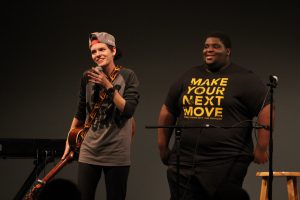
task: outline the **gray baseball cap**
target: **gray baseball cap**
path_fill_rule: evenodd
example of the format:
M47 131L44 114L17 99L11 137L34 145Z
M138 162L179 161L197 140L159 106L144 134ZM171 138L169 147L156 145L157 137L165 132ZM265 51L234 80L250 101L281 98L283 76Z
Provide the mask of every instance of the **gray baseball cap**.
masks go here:
M90 33L89 38L89 47L90 49L92 45L96 43L103 43L114 47L116 47L116 52L116 56L115 54L114 60L116 60L122 57L122 53L120 49L117 47L116 46L115 39L116 38L112 35L106 32L92 32L94 33Z
M94 32L90 34L89 39L89 46L90 48L93 44L93 42L98 43L96 42L104 43L108 45L110 45L114 47L116 47L115 40L114 36L108 33L104 32Z

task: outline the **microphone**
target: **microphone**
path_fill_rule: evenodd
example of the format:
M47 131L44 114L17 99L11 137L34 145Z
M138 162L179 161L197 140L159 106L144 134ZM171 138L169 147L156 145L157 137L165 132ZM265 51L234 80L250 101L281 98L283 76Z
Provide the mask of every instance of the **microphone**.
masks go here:
M100 66L96 66L95 69L99 72L103 72L103 68Z
M101 85L97 84L95 84L93 88L94 92L93 97L93 102L95 103L99 101L99 96L100 92L103 88ZM96 71L101 72L103 71L103 68L101 66L97 66L95 67Z
M270 75L269 78L270 82L273 86L275 88L278 84L278 77L274 75Z

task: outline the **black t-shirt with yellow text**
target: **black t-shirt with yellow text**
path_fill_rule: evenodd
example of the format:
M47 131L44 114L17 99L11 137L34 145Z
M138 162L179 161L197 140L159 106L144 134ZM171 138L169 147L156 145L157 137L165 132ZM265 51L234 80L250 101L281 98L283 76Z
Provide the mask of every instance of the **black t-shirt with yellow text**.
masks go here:
M238 156L242 156L252 158L253 154L252 127L251 120L258 115L263 106L267 104L269 100L265 100L267 95L267 88L257 75L250 71L235 64L232 64L224 69L214 73L207 71L205 65L192 68L185 73L171 86L165 102L167 108L177 119L177 125L187 127L193 127L197 126L203 128L186 128L182 129L180 145L180 161L182 165L215 165L219 163L225 162ZM174 145L169 162L171 164L176 164L175 145Z

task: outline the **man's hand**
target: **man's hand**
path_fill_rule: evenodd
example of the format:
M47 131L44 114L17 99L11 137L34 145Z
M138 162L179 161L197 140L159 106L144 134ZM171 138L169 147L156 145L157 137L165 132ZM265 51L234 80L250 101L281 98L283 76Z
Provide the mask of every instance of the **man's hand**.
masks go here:
M257 145L254 151L254 162L258 164L263 164L267 162L268 160L268 155L267 150L266 148L262 148Z
M61 160L65 159L68 154L70 151L70 147L67 139L66 142L64 153L62 157L61 156Z
M170 154L170 149L168 148L161 148L160 151L160 156L161 160L164 165L168 165L169 158Z
M98 69L94 68L91 69L91 70L87 72L87 76L89 77L89 81L95 83L95 84L99 84L103 86L103 87L107 89L113 87L113 86L110 82L107 77L104 73L103 71L99 71Z

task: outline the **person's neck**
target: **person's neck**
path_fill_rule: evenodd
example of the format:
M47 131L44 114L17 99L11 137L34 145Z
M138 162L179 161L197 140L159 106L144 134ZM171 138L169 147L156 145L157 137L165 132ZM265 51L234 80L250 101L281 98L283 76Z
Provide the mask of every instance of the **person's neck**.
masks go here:
M207 65L206 63L207 67L206 70L211 73L215 73L223 70L227 68L231 63L232 62L228 62L228 63L223 64L225 65L216 65L218 64L211 65Z
M115 67L116 67L114 63L112 63L104 67L103 68L103 72L107 75L109 76L111 74Z

